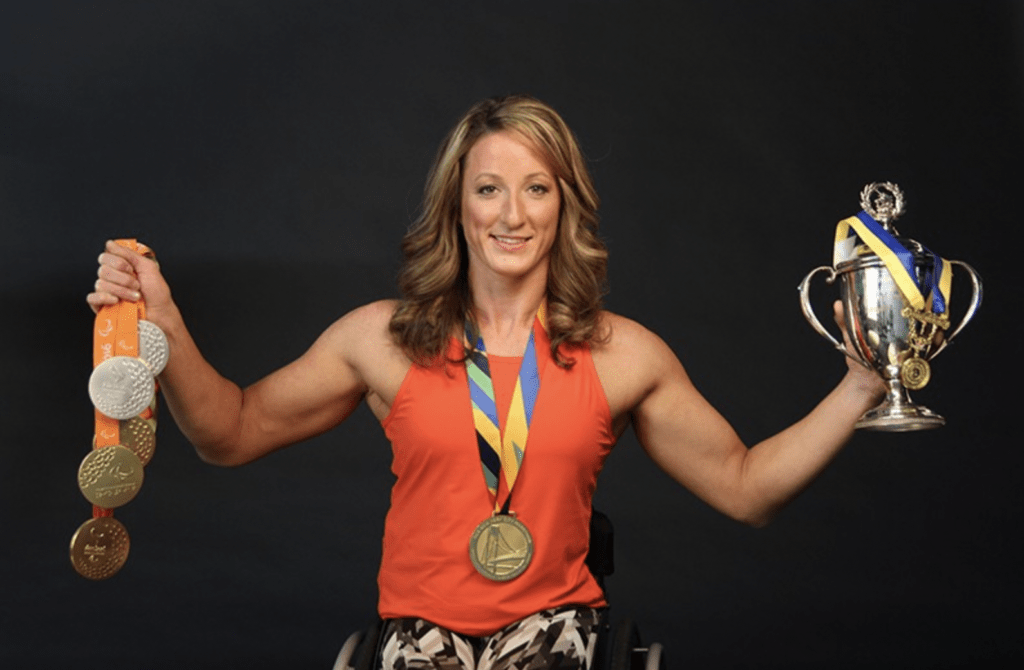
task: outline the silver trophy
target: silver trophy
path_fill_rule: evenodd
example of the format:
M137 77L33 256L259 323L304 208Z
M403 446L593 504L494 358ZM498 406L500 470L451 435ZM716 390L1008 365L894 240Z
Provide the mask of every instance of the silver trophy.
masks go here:
M948 307L944 315L913 309L903 295L884 261L864 243L851 247L835 265L815 268L804 278L799 287L802 310L810 325L840 351L880 375L887 386L886 397L881 404L865 413L856 424L857 428L887 431L907 431L934 428L944 425L945 418L911 401L907 391L923 388L930 379L930 361L942 351L974 316L982 299L982 282L975 270L961 261L949 261L951 266L959 266L969 273L972 284L971 301L960 323L949 333ZM899 236L891 224L904 210L904 197L896 185L888 182L868 184L861 193L861 207L911 254L914 278L919 286L934 268L936 257L916 241ZM850 350L823 327L810 304L809 283L818 272L825 272L828 284L840 279L842 308L845 319L845 333L854 350ZM857 237L850 237L851 245L857 242Z

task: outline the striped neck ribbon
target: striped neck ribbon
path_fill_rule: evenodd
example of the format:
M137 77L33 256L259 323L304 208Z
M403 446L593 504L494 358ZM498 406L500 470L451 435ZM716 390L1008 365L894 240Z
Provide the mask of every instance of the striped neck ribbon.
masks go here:
M858 237L882 260L906 301L918 312L928 311L930 302L930 311L936 314L944 314L947 310L952 284L952 270L949 262L925 248L924 251L932 256L933 262L932 267L926 271L920 285L915 277L913 254L867 212L863 210L856 215L840 221L836 229L833 259L834 266L852 257L854 246Z
M512 490L521 467L526 448L529 430L540 385L540 379L535 334L538 328L546 328L545 304L542 303L535 317L518 374L503 432L500 428L490 368L482 335L476 337L476 345L465 360L472 411L485 483L495 502L495 513L507 513ZM503 508L498 499L499 471L504 474L509 493ZM473 331L468 318L465 324L466 343L473 341Z

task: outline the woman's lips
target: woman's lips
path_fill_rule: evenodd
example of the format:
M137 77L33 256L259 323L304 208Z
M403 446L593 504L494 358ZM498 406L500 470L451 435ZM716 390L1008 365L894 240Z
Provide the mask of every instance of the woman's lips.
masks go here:
M515 251L524 247L531 238L529 237L504 236L494 235L492 234L491 237L500 248L509 251Z

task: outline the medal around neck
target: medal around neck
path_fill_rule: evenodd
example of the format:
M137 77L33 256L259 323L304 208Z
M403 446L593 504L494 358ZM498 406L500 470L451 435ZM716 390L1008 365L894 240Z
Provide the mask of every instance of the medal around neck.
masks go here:
M494 501L494 514L479 524L470 538L469 548L470 560L477 571L486 578L496 581L507 581L519 576L528 566L533 554L533 540L528 530L508 508L526 449L534 407L540 388L540 369L536 352L535 333L537 328L543 329L545 324L545 307L542 303L538 310L523 357L503 430L499 423L492 379L483 338L478 336L474 350L466 358L466 369L470 401L485 484ZM499 478L504 474L509 496L502 512L498 500ZM465 330L467 343L474 343L472 324L467 321Z
M496 514L478 525L471 537L469 549L470 559L475 569L483 576L494 581L507 581L513 579L523 573L531 562L534 550L532 537L527 527L511 514Z
M856 424L856 428L886 431L906 431L936 428L944 425L945 419L927 408L912 402L907 391L922 389L932 377L930 363L957 335L976 313L982 298L982 282L976 271L964 262L944 260L916 241L899 236L891 223L904 212L904 196L896 184L885 182L868 184L861 193L862 212L838 223L835 236L833 266L821 266L811 271L799 285L802 312L811 326L841 352L878 374L886 384L887 393L882 403L864 414ZM825 271L828 284L839 278L846 334L853 347L852 351L830 334L818 320L810 303L809 287L812 276ZM970 275L973 295L965 314L950 334L949 308L953 266L959 266Z

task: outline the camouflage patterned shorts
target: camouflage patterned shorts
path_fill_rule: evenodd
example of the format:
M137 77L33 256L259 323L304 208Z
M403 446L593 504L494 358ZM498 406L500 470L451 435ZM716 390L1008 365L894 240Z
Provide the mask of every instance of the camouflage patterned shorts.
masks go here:
M383 670L406 670L426 668L441 670L588 670L593 661L601 611L585 607L565 606L533 614L487 637L472 637L452 632L422 619L404 618L387 621L383 630L382 665Z

